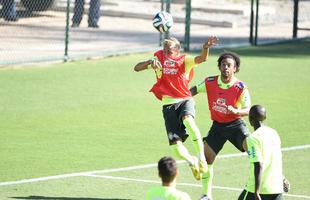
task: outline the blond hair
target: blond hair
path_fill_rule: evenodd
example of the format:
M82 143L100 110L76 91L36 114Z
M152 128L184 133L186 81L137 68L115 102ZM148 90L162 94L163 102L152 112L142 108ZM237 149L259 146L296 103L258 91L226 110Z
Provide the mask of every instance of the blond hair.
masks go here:
M175 47L179 49L181 48L181 44L180 44L179 40L173 37L171 37L169 38L164 40L164 47L165 45Z

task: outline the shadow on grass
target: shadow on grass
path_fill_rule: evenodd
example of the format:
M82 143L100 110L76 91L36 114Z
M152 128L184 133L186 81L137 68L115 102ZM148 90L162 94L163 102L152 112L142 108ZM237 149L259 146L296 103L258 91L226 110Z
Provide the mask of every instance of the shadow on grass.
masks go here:
M110 198L95 198L79 197L54 197L38 196L30 196L26 197L10 197L14 199L18 199L35 200L131 200L129 199Z
M237 53L242 56L266 57L290 58L291 57L302 57L310 55L310 38L304 38L306 39L299 40L285 41L280 43L274 44L268 44L256 46L245 47L235 48L213 49L212 50L212 55L216 55L221 53L226 50L229 51L233 51Z
M253 56L274 57L284 57L282 58L291 57L308 56L310 53L310 38L306 38L308 39L285 42L277 44L261 45L257 47L253 47L243 48L237 49L236 52L244 56Z

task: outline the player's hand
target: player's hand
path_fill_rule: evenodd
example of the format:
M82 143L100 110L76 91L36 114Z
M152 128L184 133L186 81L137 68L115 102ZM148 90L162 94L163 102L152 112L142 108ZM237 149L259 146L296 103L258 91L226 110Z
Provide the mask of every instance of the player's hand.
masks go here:
M218 38L216 36L213 36L209 37L207 42L203 45L204 50L205 49L215 46L217 44Z
M234 107L230 105L228 106L227 107L228 112L234 114L238 114L238 109L234 108Z
M153 59L151 65L151 66L155 71L158 70L162 70L162 66L159 60L155 59Z

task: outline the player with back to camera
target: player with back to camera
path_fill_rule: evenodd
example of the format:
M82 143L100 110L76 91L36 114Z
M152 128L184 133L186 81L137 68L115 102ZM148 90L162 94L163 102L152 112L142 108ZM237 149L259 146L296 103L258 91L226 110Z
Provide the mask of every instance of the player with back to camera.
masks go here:
M289 186L289 182L283 177L282 168L282 162L281 143L280 138L277 131L263 124L266 118L266 110L263 106L259 105L255 105L251 107L249 114L249 121L251 125L254 129L254 131L246 140L246 145L249 159L250 163L250 170L249 177L247 182L246 187L240 195L238 200L281 200L284 198L282 197L283 189L288 190Z
M158 174L162 181L162 185L160 186L154 187L148 190L146 198L146 200L189 200L191 199L187 193L183 192L180 191L176 189L176 179L179 174L176 161L171 157L164 157L159 160L158 165Z
M204 139L204 149L206 158L208 165L208 171L203 173L202 176L203 194L200 200L208 200L212 198L213 163L216 157L223 147L227 140L228 140L238 149L243 152L244 151L245 139L248 134L248 130L245 123L242 119L242 117L247 115L251 105L249 92L245 84L236 77L235 73L239 71L240 67L240 58L236 53L230 52L223 52L218 59L218 68L220 71L220 75L208 77L200 83L190 89L193 96L199 93L206 93L207 95L208 104L211 116L213 122L208 134Z
M163 106L162 109L169 145L176 156L181 159L186 160L189 164L194 176L197 180L201 180L201 173L207 171L207 165L204 154L201 134L194 120L195 115L194 102L189 89L189 84L194 66L207 60L208 56L209 48L216 44L217 38L213 36L208 38L208 41L203 46L200 55L194 57L180 53L181 47L180 43L177 39L172 37L164 40L163 49L155 52L153 58L140 62L134 66L134 70L138 72L147 69L153 69L156 75L157 81L151 89L150 91L161 101ZM195 148L195 150L198 154L198 158L191 155L183 143L187 138L189 134Z

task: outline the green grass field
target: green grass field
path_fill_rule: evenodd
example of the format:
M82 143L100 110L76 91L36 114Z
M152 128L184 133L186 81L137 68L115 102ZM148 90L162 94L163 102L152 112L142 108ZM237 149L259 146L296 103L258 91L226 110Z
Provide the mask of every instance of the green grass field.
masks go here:
M156 79L151 71L137 73L133 71L133 66L138 62L151 56L151 53L101 59L43 66L32 66L0 69L0 159L0 199L87 200L144 199L146 190L153 185L159 184L155 165L160 157L171 154L167 140L161 110L161 105L148 91ZM310 77L310 40L284 44L267 46L232 49L241 55L241 69L237 76L247 84L250 90L253 104L262 104L267 108L268 114L267 124L278 130L284 148L304 146L305 148L297 150L287 149L283 153L284 171L293 186L285 200L310 199L309 181L310 127ZM215 163L214 191L214 200L237 199L246 181L248 172L248 161L246 156L228 157L222 156L240 153L228 142ZM189 193L194 200L201 196L201 183L194 180L187 165L182 162L179 166L181 174L178 180L178 188ZM220 50L211 50L210 60L197 67L196 74L192 84L196 84L209 75L214 75L219 73L215 63ZM196 96L197 122L204 136L211 124L205 95ZM186 144L193 153L192 144L188 140Z

